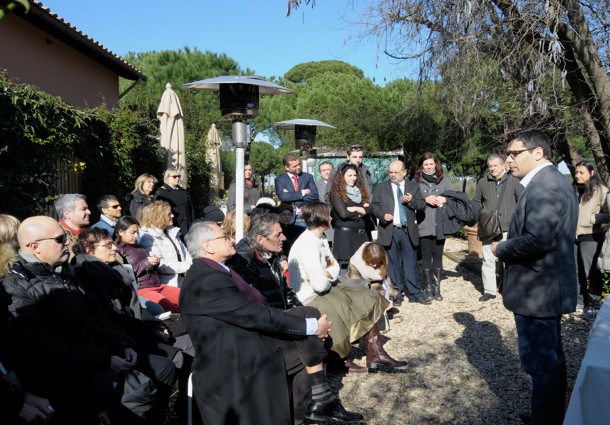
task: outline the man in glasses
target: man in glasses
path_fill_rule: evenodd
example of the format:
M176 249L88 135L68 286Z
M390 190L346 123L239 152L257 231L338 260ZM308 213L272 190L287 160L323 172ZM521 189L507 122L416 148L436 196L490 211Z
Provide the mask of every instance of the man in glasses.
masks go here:
M492 253L505 263L505 273L501 291L505 307L514 313L518 339L519 353L522 366L532 379L531 410L531 424L562 424L565 410L566 383L566 365L561 338L561 315L576 311L577 279L574 245L578 215L578 202L574 191L566 179L551 162L550 142L545 133L538 129L525 129L512 134L508 137L507 159L513 175L519 179L524 189L516 206L506 241L492 243Z
M112 195L104 195L98 200L97 207L100 212L100 220L91 226L93 228L100 228L106 230L111 237L114 233L116 221L122 216L122 208L116 196Z
M81 194L65 194L56 199L54 206L59 219L59 223L67 235L69 243L69 250L70 260L75 256L72 250L73 246L77 243L79 235L85 227L89 226L91 212L86 201L86 197Z
M328 161L324 161L319 165L319 169L320 179L316 181L316 185L318 189L319 197L320 202L326 202L325 198L327 191L330 186L331 181L330 176L334 168L332 164ZM334 229L331 227L324 232L330 245L332 244L334 236Z
M315 308L303 306L292 289L288 285L282 264L283 245L286 241L278 215L273 213L261 213L253 217L244 237L236 246L237 254L229 261L229 266L262 294L271 308L286 310L300 317L321 317L320 312ZM364 418L359 414L346 411L337 397L333 394L324 371L323 361L327 354L322 340L313 336L298 341L282 340L282 346L288 378L291 383L293 408L295 423L307 419L313 422L324 421L347 422L360 421Z
M280 339L301 339L309 335L316 335L320 338L327 338L331 325L326 316L305 319L270 307L263 295L227 267L226 262L235 254L234 241L221 227L211 222L195 222L186 238L188 249L194 259L191 267L187 273L180 295L181 314L194 344L197 356L193 365L193 378L194 392L204 423L277 424L292 424L284 358Z
M4 336L3 344L10 344L18 370L30 389L50 401L55 410L53 419L58 423L72 425L99 425L99 410L111 410L111 422L128 423L137 415L150 413L156 399L158 381L171 386L175 375L175 368L171 361L162 357L141 355L136 352L137 343L106 317L98 300L90 294L86 295L69 264L68 240L61 226L50 217L36 216L24 220L19 227L17 236L20 247L18 260L10 273L1 280L2 287L11 296L8 308L11 318L10 334ZM150 385L137 403L129 401L137 389L134 380L123 386L123 381L136 370L140 379L151 378Z

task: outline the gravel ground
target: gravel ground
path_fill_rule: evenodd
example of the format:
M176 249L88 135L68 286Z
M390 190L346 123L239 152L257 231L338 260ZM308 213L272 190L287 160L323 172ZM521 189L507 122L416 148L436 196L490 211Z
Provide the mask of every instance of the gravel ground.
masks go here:
M466 241L453 238L446 241L445 253L454 258L458 257L459 263L445 256L441 290L444 300L428 306L404 302L391 322L391 328L384 336L384 347L392 357L408 361L408 367L393 373L361 374L329 374L330 380L346 408L363 414L366 425L451 424L497 424L501 425L522 424L518 415L529 412L530 379L520 368L513 315L503 307L500 294L496 299L483 303L478 301L483 289L477 262L466 256L467 248ZM582 319L578 312L563 319L563 339L568 371L568 398L571 391L584 353L591 324ZM350 354L358 365L366 366L365 350L355 345ZM169 425L181 424L171 406L165 422Z
M520 424L519 414L529 412L530 379L520 368L513 315L503 307L500 294L496 299L483 303L477 301L483 290L480 274L451 260L445 255L441 290L444 300L428 306L417 304L403 303L391 324L384 346L387 352L395 358L408 361L408 367L398 373L332 375L331 379L347 409L363 413L367 425L411 424ZM576 313L563 318L563 338L568 370L568 394L570 394L585 350L590 325ZM445 252L466 256L466 241L452 238L446 242ZM366 366L365 352L359 348L351 351L357 365Z

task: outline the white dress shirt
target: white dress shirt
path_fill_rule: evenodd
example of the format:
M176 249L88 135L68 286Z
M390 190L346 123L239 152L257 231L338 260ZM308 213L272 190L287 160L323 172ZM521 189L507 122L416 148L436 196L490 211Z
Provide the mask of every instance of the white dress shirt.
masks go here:
M401 202L397 196L397 186L400 186L403 195L405 194L404 190L405 184L404 178L399 184L392 183L391 185L394 199L395 202L393 216L393 225L398 226L402 226L400 218L400 212L399 205Z

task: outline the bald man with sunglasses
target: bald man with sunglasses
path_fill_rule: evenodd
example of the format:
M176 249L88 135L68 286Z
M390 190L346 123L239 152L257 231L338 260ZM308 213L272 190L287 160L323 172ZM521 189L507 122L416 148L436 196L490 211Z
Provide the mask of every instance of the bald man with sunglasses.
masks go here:
M11 271L1 282L4 289L11 298L6 308L11 319L9 335L3 335L3 344L9 344L15 361L15 367L30 390L50 401L55 410L54 417L55 423L80 425L99 424L99 411L107 409L127 414L126 404L118 405L117 401L129 391L122 383L127 375L136 370L151 379L151 392L159 384L172 385L175 377L175 368L170 360L156 356L139 356L136 351L137 343L103 315L99 301L84 292L68 263L69 253L67 236L58 222L49 217L38 216L25 219L18 229L19 257ZM149 399L140 400L143 414L153 411L154 395Z

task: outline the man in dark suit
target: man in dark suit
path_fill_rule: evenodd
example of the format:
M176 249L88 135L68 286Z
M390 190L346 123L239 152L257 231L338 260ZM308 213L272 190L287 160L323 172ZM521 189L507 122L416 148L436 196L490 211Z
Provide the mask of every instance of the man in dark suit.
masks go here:
M325 195L330 182L329 176L333 170L333 165L328 161L324 161L319 165L319 169L320 179L316 183L319 195L319 202L325 202Z
M378 234L378 242L387 248L389 260L389 273L393 282L401 293L408 294L410 301L427 305L431 303L418 283L417 274L417 248L419 244L419 235L415 212L426 208L426 202L422 197L418 184L405 179L407 171L402 161L396 160L389 163L389 181L380 182L373 192L372 206L374 215L379 219ZM394 301L394 305L402 305L402 295Z
M193 366L194 393L205 425L244 424L291 424L290 406L284 361L280 341L270 335L275 335L279 338L302 338L309 334L325 338L330 330L330 323L324 314L319 319L298 317L268 306L264 296L227 267L224 263L235 254L234 241L216 223L198 222L192 226L186 238L188 249L194 259L193 264L187 273L180 297L181 314L194 344L197 356Z
M525 129L509 135L507 160L514 176L520 179L524 190L517 204L509 229L507 241L492 243L492 252L506 264L502 293L504 306L514 313L518 338L519 350L522 367L532 377L531 411L531 424L562 424L565 411L566 383L566 367L561 338L561 316L575 311L577 295L577 277L574 250L574 244L578 214L578 203L574 191L566 179L552 163L548 138L540 129Z
M300 160L295 154L289 153L283 159L283 163L286 173L279 176L275 179L275 187L276 193L281 202L293 204L295 211L295 215L297 222L303 222L300 219L302 206L309 202L318 201L319 197L318 190L312 175L307 173L302 173Z
M330 185L330 174L334 169L332 164L328 161L324 161L319 165L319 169L320 179L316 181L316 186L318 190L320 202L325 202L325 196ZM334 229L331 227L324 232L326 237L330 244L332 244L334 236Z

